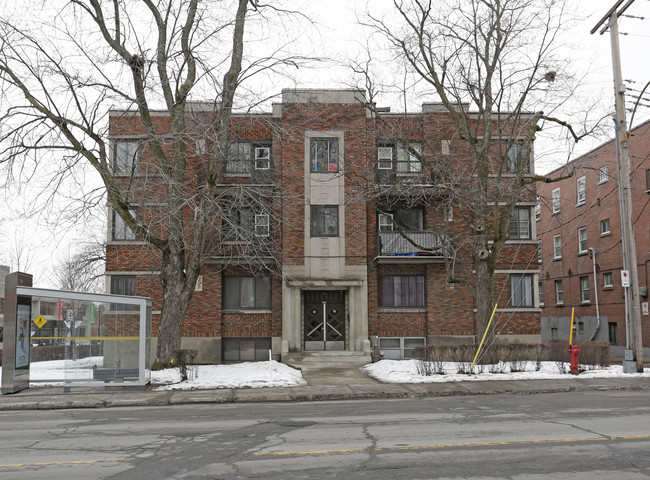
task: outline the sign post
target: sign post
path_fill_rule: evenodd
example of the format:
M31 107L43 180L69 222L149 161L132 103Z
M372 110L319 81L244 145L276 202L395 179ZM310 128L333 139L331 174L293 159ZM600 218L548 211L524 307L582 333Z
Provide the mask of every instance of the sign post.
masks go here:
M16 393L29 387L30 348L31 344L30 336L31 326L31 296L17 296L17 287L32 287L32 275L20 272L15 272L6 276L5 283L5 310L2 375L1 394Z

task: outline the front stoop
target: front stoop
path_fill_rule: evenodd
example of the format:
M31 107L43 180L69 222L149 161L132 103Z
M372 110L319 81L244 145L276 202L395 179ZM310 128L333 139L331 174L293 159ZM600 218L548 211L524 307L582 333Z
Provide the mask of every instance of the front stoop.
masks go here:
M371 362L371 356L362 352L354 351L316 351L314 352L293 352L283 355L282 362L292 367L303 371L330 368L350 368L355 369Z

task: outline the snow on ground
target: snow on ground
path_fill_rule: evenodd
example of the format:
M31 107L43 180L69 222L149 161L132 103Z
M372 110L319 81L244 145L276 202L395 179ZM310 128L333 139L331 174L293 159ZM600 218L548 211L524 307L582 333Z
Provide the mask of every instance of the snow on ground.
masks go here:
M369 364L361 368L366 374L383 382L390 383L421 383L504 380L528 380L584 378L607 378L639 376L650 376L650 368L641 374L624 374L622 365L613 365L607 368L595 369L582 372L578 375L567 374L568 367L565 363L562 373L556 362L542 362L539 371L536 370L534 362L527 362L521 372L510 372L506 365L502 370L508 373L481 373L467 374L457 373L456 364L445 362L443 366L444 374L435 374L427 376L418 373L418 362L414 360L382 360L376 363ZM475 371L486 369L482 366L475 366Z
M224 365L204 365L196 366L196 377L180 383L180 375L177 369L169 369L151 372L151 382L156 390L195 390L206 389L280 387L303 386L307 384L300 371L275 361L266 361ZM386 383L419 383L506 380L567 379L582 378L650 377L650 368L642 374L624 374L621 365L615 365L605 368L585 371L576 376L562 373L555 362L543 362L538 372L533 361L525 364L524 371L509 373L507 365L502 369L508 373L489 373L457 374L455 364L446 362L443 366L445 373L425 376L418 373L418 362L414 360L383 360L360 368L368 375ZM33 386L63 386L65 380L92 380L92 365L101 365L101 357L93 357L67 363L72 367L65 373L66 361L61 360L32 363L30 367L30 379L34 381ZM565 363L564 371L568 370Z
M197 377L178 384L180 377L178 370L170 369L152 372L152 384L166 384L153 389L156 390L190 390L228 388L249 388L272 387L303 386L308 384L303 378L301 372L277 361L266 361L264 362L254 362L226 365L202 365L195 367L197 371Z

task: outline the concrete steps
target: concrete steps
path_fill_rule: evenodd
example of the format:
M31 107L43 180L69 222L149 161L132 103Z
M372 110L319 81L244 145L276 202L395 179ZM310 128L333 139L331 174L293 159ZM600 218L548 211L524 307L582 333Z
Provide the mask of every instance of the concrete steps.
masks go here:
M371 362L371 355L355 351L317 351L315 352L294 352L283 355L282 362L292 367L305 371L332 368L357 368Z

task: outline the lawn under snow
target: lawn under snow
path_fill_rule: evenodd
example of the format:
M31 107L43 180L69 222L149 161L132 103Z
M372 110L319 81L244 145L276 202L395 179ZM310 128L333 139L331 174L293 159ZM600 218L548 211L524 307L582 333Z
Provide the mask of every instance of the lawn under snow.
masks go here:
M535 380L567 378L607 378L641 376L650 376L650 368L641 374L624 374L622 365L615 365L605 368L590 370L582 372L578 375L572 375L561 372L556 362L542 362L538 372L535 367L535 362L526 362L522 371L509 373L507 366L502 369L508 373L482 373L466 374L456 373L456 365L452 363L443 363L444 374L435 374L428 376L418 374L418 362L414 360L382 360L376 363L369 364L361 368L366 374L383 382L390 383L422 383L499 380ZM484 370L484 366L475 366L475 371ZM564 372L568 369L566 363Z
M303 386L307 384L300 371L275 361L266 361L225 365L204 365L196 366L196 375L191 379L180 383L179 370L171 369L151 372L151 382L156 390L190 390L232 388L247 388ZM454 363L444 363L445 374L425 376L418 373L418 362L414 360L383 360L376 363L366 365L360 369L368 375L380 381L388 383L421 383L500 380L516 380L631 377L650 376L650 368L642 374L624 374L621 365L614 365L607 368L585 371L576 376L560 372L555 362L543 362L539 371L535 371L535 365L532 361L526 364L525 371L510 373L457 374ZM66 373L65 367L66 362L62 360L31 363L30 377L34 382L31 386L62 386L65 380L92 380L92 365L101 365L101 357L92 357L69 363L74 367Z

